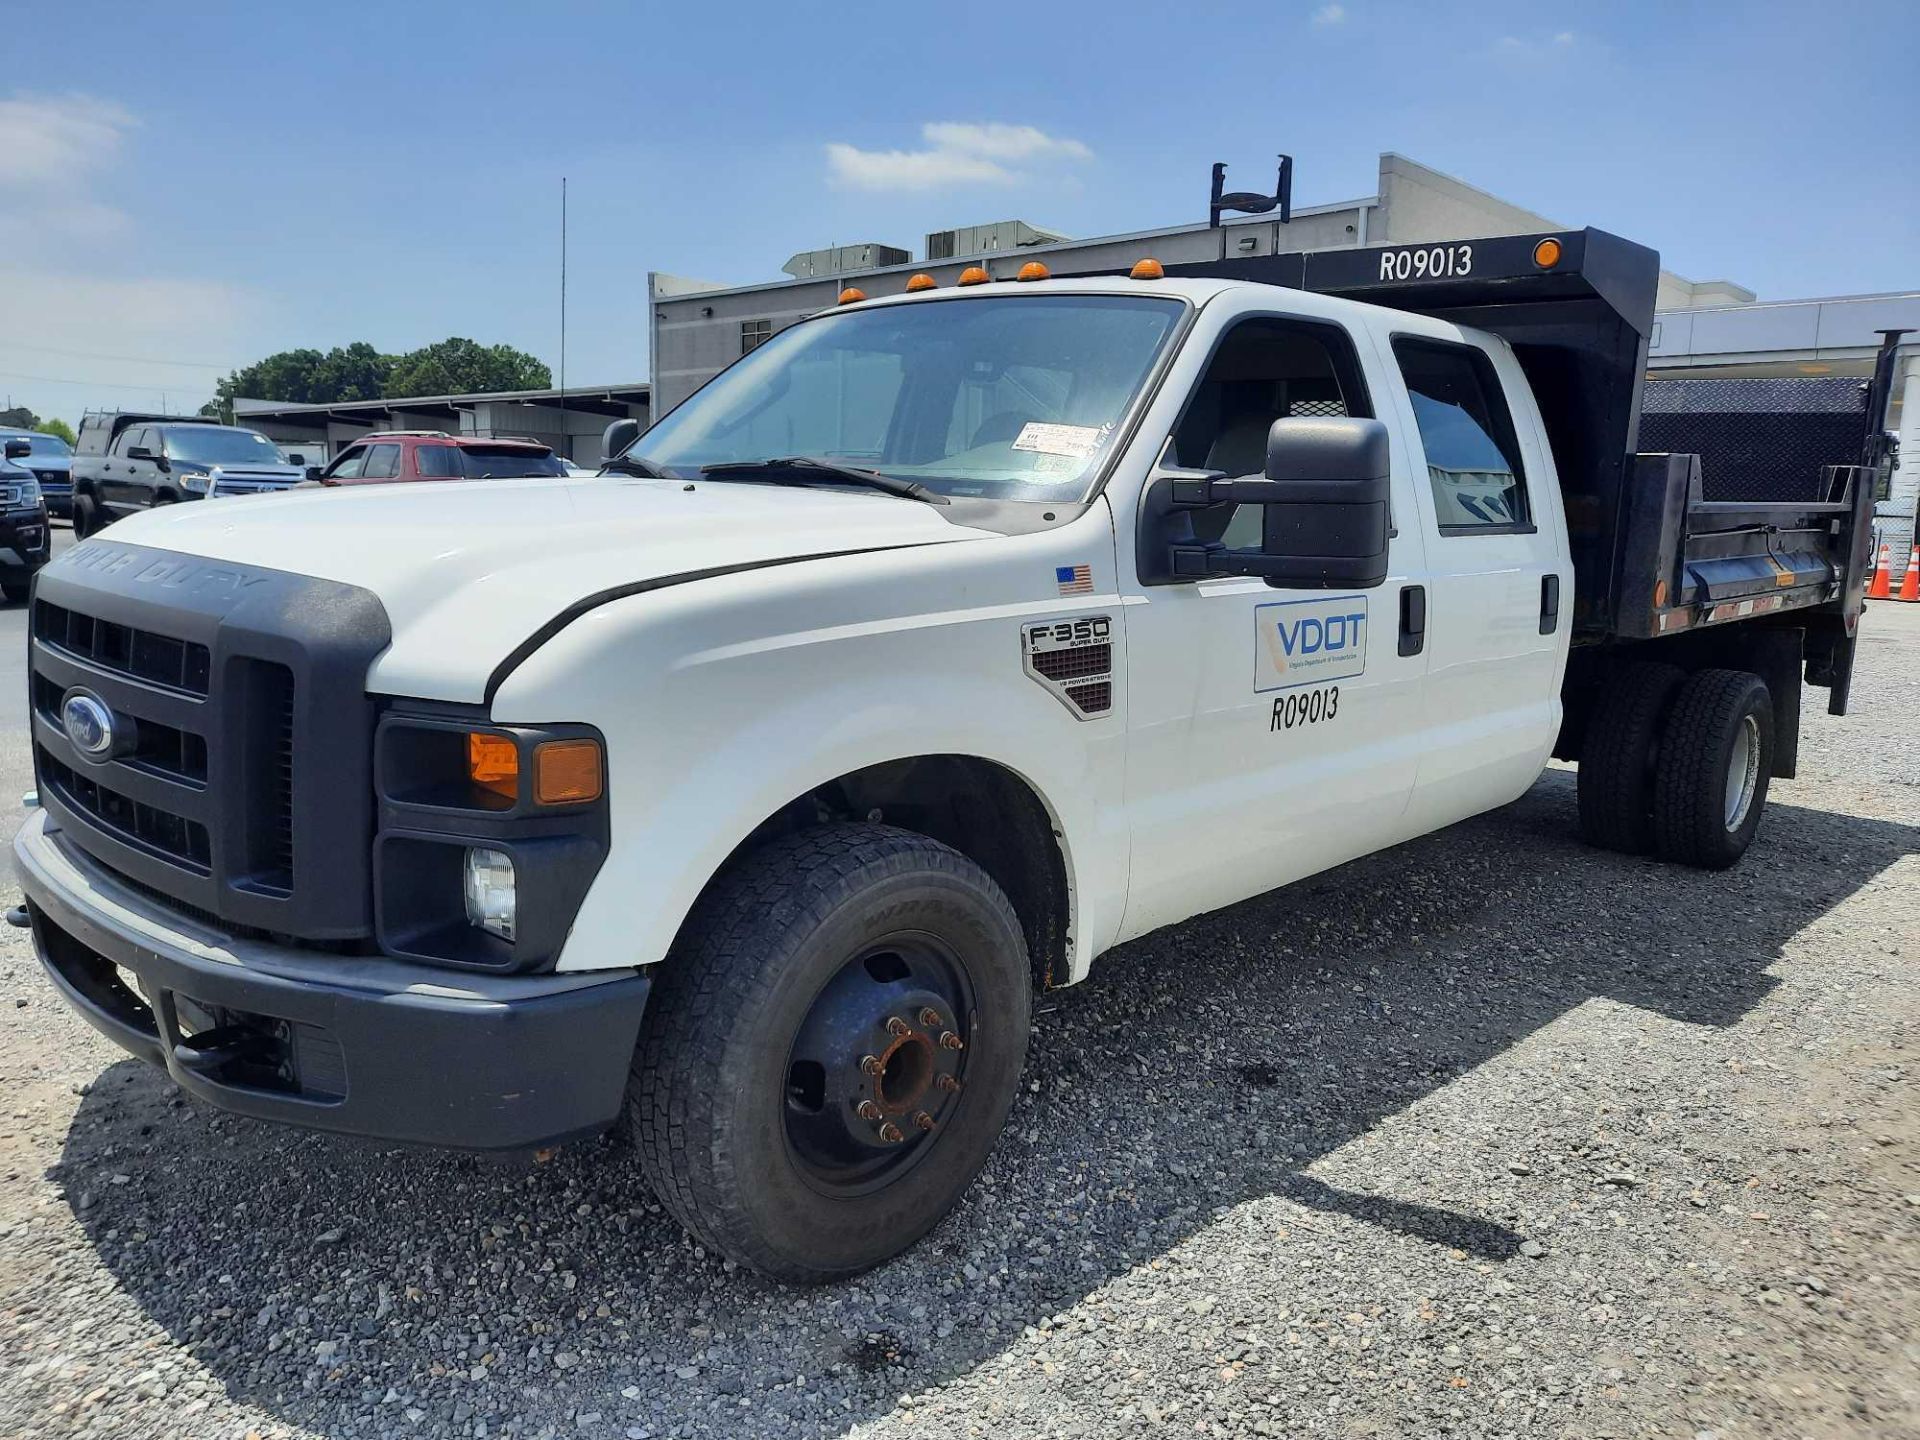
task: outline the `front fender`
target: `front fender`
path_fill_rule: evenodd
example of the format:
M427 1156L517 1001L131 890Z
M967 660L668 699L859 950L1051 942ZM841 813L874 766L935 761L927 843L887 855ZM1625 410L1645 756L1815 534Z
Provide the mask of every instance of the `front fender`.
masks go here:
M835 778L878 763L931 755L963 755L996 763L1026 781L1048 809L1061 845L1071 901L1067 974L1076 980L1117 931L1124 906L1127 844L1122 797L1124 717L1081 720L1022 671L1021 625L1032 617L1112 608L1098 596L1065 605L1056 595L984 610L936 608L880 620L860 619L861 597L811 592L794 567L750 573L610 603L570 624L506 678L494 699L493 718L503 723L585 721L606 735L613 844L558 961L563 971L651 964L664 959L690 907L724 861L757 826L788 803ZM925 601L929 566L957 560L919 554L860 556L861 590ZM770 615L790 627L764 635ZM961 591L995 594L991 581Z

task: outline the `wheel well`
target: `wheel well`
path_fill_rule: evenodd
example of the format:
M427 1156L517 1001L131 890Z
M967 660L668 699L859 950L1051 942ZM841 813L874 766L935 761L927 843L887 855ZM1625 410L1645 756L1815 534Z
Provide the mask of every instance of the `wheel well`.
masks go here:
M1070 911L1064 860L1050 814L1034 790L1015 773L993 762L962 755L933 755L882 763L843 775L796 798L763 821L729 857L728 864L775 838L836 820L869 819L926 835L973 859L1002 888L1022 923L1036 987L1046 989L1065 982Z

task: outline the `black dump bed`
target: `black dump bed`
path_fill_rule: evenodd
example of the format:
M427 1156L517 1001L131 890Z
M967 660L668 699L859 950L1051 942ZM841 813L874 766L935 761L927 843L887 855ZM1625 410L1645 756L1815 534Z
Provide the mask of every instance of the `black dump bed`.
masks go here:
M1781 485L1722 466L1714 494L1746 498L1708 499L1697 455L1639 452L1642 400L1659 273L1657 252L1597 229L1442 243L1304 252L1167 266L1168 275L1242 279L1337 295L1431 315L1498 334L1512 344L1542 411L1565 499L1575 571L1575 640L1587 644L1649 639L1790 610L1819 611L1836 634L1851 637L1866 583L1876 452L1862 413L1855 464L1818 466L1783 500ZM1845 664L1833 666L1837 702L1844 704ZM1885 405L1883 389L1867 408Z

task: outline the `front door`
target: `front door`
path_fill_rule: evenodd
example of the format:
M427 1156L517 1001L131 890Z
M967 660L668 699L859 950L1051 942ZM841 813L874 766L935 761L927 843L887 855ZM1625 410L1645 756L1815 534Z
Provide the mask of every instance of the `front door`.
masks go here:
M1389 576L1383 585L1365 590L1278 590L1257 579L1229 578L1136 587L1126 608L1129 704L1127 798L1134 842L1123 939L1291 881L1401 839L1416 769L1425 656L1415 644L1401 645L1402 592L1424 584L1423 540L1413 515L1410 467L1403 441L1396 435ZM1371 344L1357 349L1344 326L1311 316L1245 313L1227 324L1167 441L1162 463L1258 478L1263 472L1266 436L1274 420L1290 416L1372 415L1384 376ZM1258 547L1262 517L1258 506L1203 511L1195 530L1232 548Z

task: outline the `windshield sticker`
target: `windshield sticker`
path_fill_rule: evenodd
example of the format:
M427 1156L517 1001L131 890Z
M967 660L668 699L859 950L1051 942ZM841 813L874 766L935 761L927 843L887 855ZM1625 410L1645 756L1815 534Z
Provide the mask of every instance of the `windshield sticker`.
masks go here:
M1079 457L1057 454L1042 453L1035 457L1031 473L1043 475L1056 475L1077 473L1084 465L1084 461Z
M1355 595L1259 605L1254 610L1256 630L1255 693L1328 682L1362 674L1365 669L1367 597Z
M1090 455L1100 440L1100 432L1098 428L1063 424L1027 422L1012 443L1012 449L1082 459Z

